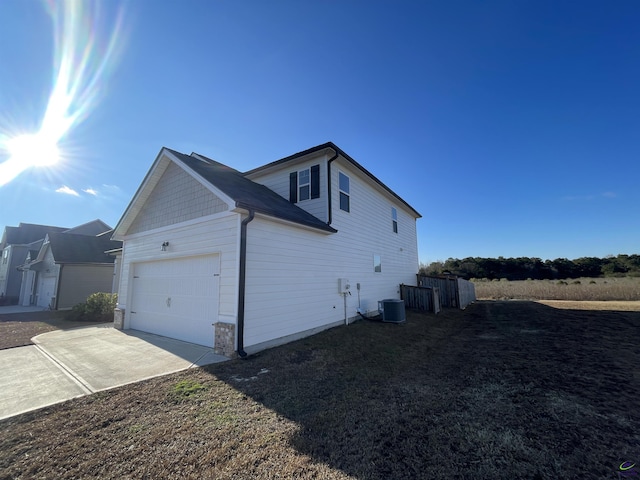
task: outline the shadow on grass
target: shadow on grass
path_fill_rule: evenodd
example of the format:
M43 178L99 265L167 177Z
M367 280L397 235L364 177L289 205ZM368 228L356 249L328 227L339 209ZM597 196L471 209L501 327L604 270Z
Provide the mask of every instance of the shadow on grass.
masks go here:
M408 313L406 325L360 322L328 331L307 339L264 352L246 360L204 367L221 380L300 426L288 441L299 452L356 478L615 478L618 465L625 460L640 461L640 350L637 339L640 328L640 313L558 310L533 302L486 302L473 304L464 311L448 310L439 315Z

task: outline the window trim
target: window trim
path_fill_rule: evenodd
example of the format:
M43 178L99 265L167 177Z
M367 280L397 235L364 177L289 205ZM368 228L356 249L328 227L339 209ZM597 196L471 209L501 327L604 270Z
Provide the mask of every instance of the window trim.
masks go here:
M338 171L338 179L339 201L339 209L348 213L350 212L350 177L342 171ZM344 177L347 181L347 190L343 190L341 182L341 177ZM346 199L346 210L343 206L343 198Z
M373 261L374 273L382 273L382 266L381 255L379 254L374 254L373 257Z
M297 176L298 202L303 201L311 199L311 168L305 168L297 172L298 178ZM306 183L302 183L302 175L306 173ZM306 198L303 198L303 190L306 186Z

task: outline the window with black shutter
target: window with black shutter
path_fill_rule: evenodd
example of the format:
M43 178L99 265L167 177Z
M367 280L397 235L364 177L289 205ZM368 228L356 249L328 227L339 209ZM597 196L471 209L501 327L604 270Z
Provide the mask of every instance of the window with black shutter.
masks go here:
M290 172L290 202L295 203L305 200L319 198L320 196L320 165L314 165L312 167L295 172Z

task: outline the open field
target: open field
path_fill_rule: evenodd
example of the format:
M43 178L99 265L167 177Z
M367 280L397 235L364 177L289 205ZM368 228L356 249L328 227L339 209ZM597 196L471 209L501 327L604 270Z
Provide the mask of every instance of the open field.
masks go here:
M606 278L586 278L559 280L490 281L486 280L472 279L476 289L477 299L510 299L588 301L640 301L640 277L608 277Z
M580 310L588 310L601 311L605 310L612 311L640 311L640 301L577 301L555 300L540 300L537 302L548 306L561 309Z
M132 478L229 479L313 478L332 479L429 479L452 478L496 479L617 478L617 468L624 461L640 461L640 350L637 339L640 323L639 312L565 310L525 301L481 301L461 310L446 310L435 316L408 312L406 324L398 325L359 321L252 357L158 378L85 397L0 422L0 479Z

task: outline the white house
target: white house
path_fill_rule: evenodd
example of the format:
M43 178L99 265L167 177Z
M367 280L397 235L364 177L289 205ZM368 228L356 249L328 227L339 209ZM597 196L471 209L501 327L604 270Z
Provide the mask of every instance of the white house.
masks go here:
M216 348L219 353L242 356L354 320L359 314L377 310L379 300L399 297L399 284L415 285L418 266L416 223L419 213L333 143L329 142L244 173L197 154L186 155L163 147L115 229L113 238L124 242L119 258L120 276L116 326L150 332Z

